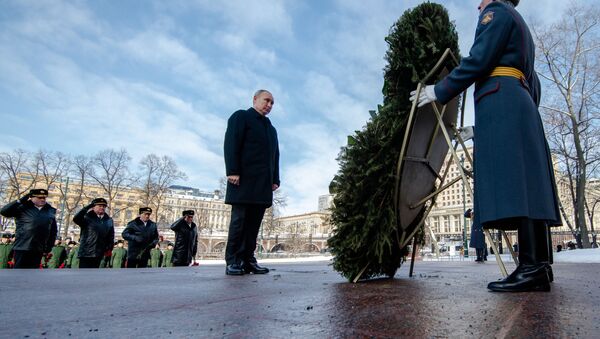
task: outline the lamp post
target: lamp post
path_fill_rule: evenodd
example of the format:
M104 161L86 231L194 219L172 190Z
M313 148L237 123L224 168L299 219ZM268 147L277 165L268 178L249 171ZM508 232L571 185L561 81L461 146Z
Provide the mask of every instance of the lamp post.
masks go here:
M468 252L468 246L466 224L466 219L467 219L465 214L466 210L466 198L465 185L469 184L467 183L469 182L463 182L462 189L463 212L463 249L464 257L467 258L469 257ZM461 157L460 161L460 165L464 168L464 159L465 161L464 154Z
M62 201L61 202L61 214L60 219L61 221L58 227L58 233L60 236L65 220L65 208L68 191L69 181L69 177L67 177L66 182L65 189ZM61 180L61 186L62 184L62 178Z

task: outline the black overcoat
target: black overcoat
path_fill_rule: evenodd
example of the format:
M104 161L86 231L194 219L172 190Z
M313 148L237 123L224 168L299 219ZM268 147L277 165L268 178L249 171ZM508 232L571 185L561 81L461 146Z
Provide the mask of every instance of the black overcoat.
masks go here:
M78 255L79 258L88 258L92 257L97 258L102 256L107 251L112 250L114 242L114 230L113 219L106 213L101 220L94 211L87 211L94 205L88 205L78 212L73 219L74 223L78 225L81 229L80 244Z
M159 241L159 237L156 223L150 220L149 219L145 227L144 224L139 217L128 223L125 229L122 233L123 238L128 241L128 251L127 249L128 259L136 259L138 255L144 251L141 260L147 260L150 256L150 251Z
M185 264L189 265L191 263L197 252L197 247L198 237L196 224L192 222L190 227L184 219L182 217L169 227L175 232L175 240L174 249L172 255L171 262L175 264Z
M40 210L30 201L22 203L18 200L8 204L1 209L0 214L9 218L15 218L16 229L15 232L15 241L13 250L30 251L34 251L42 253L49 253L54 245L57 233L56 213L56 209L49 204L45 204Z
M232 114L228 121L224 144L224 154L226 169L226 175L240 175L240 185L234 185L228 182L225 203L230 204L256 204L268 207L272 205L273 196L272 184L280 185L279 170L279 153L277 133L268 118L260 114L252 107L247 110L239 110Z

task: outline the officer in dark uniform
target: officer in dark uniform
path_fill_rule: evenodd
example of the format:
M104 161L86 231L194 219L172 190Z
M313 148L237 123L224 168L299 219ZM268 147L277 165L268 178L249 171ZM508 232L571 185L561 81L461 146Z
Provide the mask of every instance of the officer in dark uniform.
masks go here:
M39 268L42 256L46 256L51 250L57 235L56 210L45 201L49 192L45 189L32 189L29 193L18 200L6 205L1 209L0 214L9 218L15 218L16 228L16 237L13 249L15 262L14 268Z
M194 210L187 210L182 213L184 216L171 225L171 230L175 231L175 242L172 260L173 266L189 266L195 259L197 251L198 234L196 225L193 221L194 214Z
M154 248L159 241L159 237L156 223L149 219L152 212L151 207L143 207L139 209L139 216L128 223L125 229L122 233L122 237L128 241L128 249L127 268L143 268L147 267L151 249Z
M258 90L253 97L253 107L246 110L240 110L233 113L229 119L225 135L224 152L227 179L228 179L225 203L232 205L231 218L228 235L225 258L227 263L226 274L231 275L242 275L246 273L263 274L268 273L268 269L258 265L254 253L258 233L265 210L272 205L274 191L279 188L280 183L279 174L279 152L277 134L275 129L267 117L274 103L273 95L267 90Z
M476 252L476 262L484 262L484 256L486 245L483 230L480 225L475 225L477 224L472 223L471 230L471 234L470 238L469 247L475 248ZM473 221L473 210L470 208L465 211L464 216L472 221Z
M551 158L545 137L541 118L537 109L540 98L540 84L534 69L535 47L529 29L520 14L514 9L519 0L482 0L480 6L480 15L474 42L469 55L446 77L435 85L426 86L418 98L419 107L436 100L444 105L474 83L475 121L474 174L475 178L474 223L487 228L518 230L518 241L520 245L519 265L515 271L504 280L490 283L487 287L494 291L549 291L552 278L551 263L551 250L548 245L548 227L561 224ZM414 91L411 100L417 99Z
M74 216L73 220L81 229L81 233L79 250L77 255L80 261L79 268L99 268L102 259L106 252L111 251L114 243L114 229L113 220L105 211L108 202L103 198L94 198L90 204L84 207Z

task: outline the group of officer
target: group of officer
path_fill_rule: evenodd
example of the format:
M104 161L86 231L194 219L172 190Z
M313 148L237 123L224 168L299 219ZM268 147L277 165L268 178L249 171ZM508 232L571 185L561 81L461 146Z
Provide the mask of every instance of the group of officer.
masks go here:
M16 228L13 243L10 235L4 233L0 246L0 268L97 268L108 267L119 268L124 267L131 268L185 266L195 263L195 256L197 252L198 230L193 220L194 210L183 211L183 216L170 226L175 233L175 244L169 243L164 253L160 250L159 237L156 223L150 219L153 210L149 207L139 208L139 216L128 223L122 235L129 245L125 250L123 240L115 241L114 226L113 219L106 213L107 201L103 198L94 199L74 216L73 222L81 228L79 244L71 240L64 246L61 238L57 236L56 209L46 202L48 191L44 189L32 189L29 193L17 200L2 207L0 214L6 217L15 219Z

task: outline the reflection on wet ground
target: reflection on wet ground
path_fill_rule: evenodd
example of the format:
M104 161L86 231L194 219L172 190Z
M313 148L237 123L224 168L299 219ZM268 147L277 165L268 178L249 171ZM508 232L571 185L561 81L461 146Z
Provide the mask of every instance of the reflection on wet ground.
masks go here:
M147 337L220 337L249 338L260 337L277 338L316 337L339 338L358 337L395 338L400 337L433 338L441 337L520 338L600 337L600 282L600 264L555 264L554 268L556 280L550 292L508 294L488 292L486 288L488 282L499 278L498 268L493 263L479 264L472 262L417 262L413 279L408 277L408 267L402 267L394 279L383 279L355 284L348 283L326 263L286 264L271 265L272 271L268 275L225 276L223 266L206 266L187 268L127 270L107 270L5 271L0 273L0 294L4 303L3 316L11 318L11 326L0 327L0 337L85 337L89 336L104 337L126 336Z

